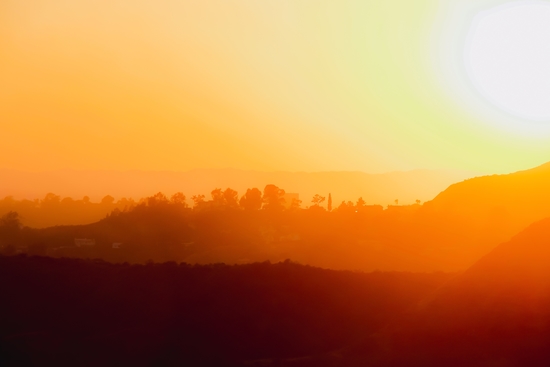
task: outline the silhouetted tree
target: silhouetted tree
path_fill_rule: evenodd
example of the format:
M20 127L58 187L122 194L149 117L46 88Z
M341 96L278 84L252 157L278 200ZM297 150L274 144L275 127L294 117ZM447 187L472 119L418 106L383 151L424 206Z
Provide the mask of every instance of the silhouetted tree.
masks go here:
M356 209L359 210L360 210L365 207L366 203L362 198L361 196L357 201L356 205Z
M201 204L205 202L205 195L193 195L191 198L194 203L194 208L198 208Z
M41 202L41 207L47 209L53 209L59 206L61 200L60 196L56 195L52 193L48 193Z
M302 201L296 198L293 198L289 207L289 210L296 210L300 209L300 208Z
M216 206L222 206L225 204L225 200L222 189L221 188L217 188L211 191L212 200L212 203Z
M0 217L0 240L5 247L13 247L19 243L20 237L21 227L22 227L19 215L16 211L11 211Z
M170 198L171 203L179 205L183 205L185 207L187 206L186 201L186 196L181 192L176 192L176 193L172 195L171 200Z
M238 208L238 193L230 188L226 188L223 192L221 188L216 188L211 192L212 200L212 204L216 207L225 207Z
M319 194L315 194L311 202L312 202L314 206L319 207L321 203L325 200L325 197L320 196Z
M356 211L354 203L350 201L347 202L343 200L336 210L339 213L351 213Z
M332 211L332 199L331 194L330 192L328 196L327 209L329 212Z
M101 201L101 204L104 205L112 205L114 203L115 199L110 195L106 195Z
M126 211L131 210L135 205L135 201L132 199L122 198L117 202L117 206L122 209Z
M4 228L8 228L12 229L19 228L21 227L21 223L20 218L18 213L14 211L11 211L0 217L0 225Z
M169 202L167 198L163 193L159 192L158 193L152 196L147 198L146 201L148 206L153 206L161 204L166 204Z
M228 188L223 192L223 196L225 204L229 207L233 208L237 208L239 204L238 203L238 192L230 188Z
M241 198L239 202L240 206L244 209L249 211L254 210L260 210L262 203L262 194L260 190L256 188L247 189L246 193Z
M70 197L66 197L61 200L61 204L66 207L70 207L71 205L75 203L75 201Z
M263 204L264 202L263 208L270 211L279 211L283 210L285 202L284 195L285 195L285 191L272 184L268 184L264 189L263 198Z

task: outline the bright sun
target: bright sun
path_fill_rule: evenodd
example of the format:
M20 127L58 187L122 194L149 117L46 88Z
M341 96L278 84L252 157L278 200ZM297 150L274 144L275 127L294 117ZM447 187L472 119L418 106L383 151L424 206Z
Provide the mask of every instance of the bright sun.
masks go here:
M542 1L518 1L491 9L476 16L470 30L464 56L467 70L471 80L479 92L493 104L513 115L535 121L550 121L550 3Z

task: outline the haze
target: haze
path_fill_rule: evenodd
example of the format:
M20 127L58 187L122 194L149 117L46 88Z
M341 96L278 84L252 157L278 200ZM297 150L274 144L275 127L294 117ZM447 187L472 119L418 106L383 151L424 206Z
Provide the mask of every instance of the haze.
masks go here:
M269 171L358 171L378 173L416 169L455 169L488 173L505 173L544 163L550 152L547 135L538 133L527 136L508 131L468 101L477 98L473 90L468 96L458 93L462 85L452 81L447 58L433 59L440 48L434 40L443 35L449 8L459 6L451 0L442 2L432 0L383 2L346 1L335 3L300 1L149 1L85 1L38 0L31 6L20 1L6 0L0 6L0 125L2 133L0 167L30 171L66 169L149 170L185 171L196 168L230 168ZM460 2L460 9L481 10L488 5L469 0ZM463 40L440 40L457 53L462 53ZM462 17L456 29L467 26L472 18Z
M0 0L0 331L0 366L265 367L465 367L550 367L550 125L548 118L548 1L521 1L521 7L502 0L233 0Z

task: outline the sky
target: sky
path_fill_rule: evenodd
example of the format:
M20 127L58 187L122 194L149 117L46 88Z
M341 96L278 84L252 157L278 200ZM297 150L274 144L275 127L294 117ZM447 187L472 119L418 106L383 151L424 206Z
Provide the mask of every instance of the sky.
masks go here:
M550 123L513 115L490 100L468 73L468 47L477 14L508 2L491 0L395 0L387 1L259 0L126 0L38 0L32 1L2 0L0 4L0 168L34 171L65 169L130 170L164 170L183 171L198 168L231 168L270 171L361 171L373 173L418 169L452 169L491 173L503 173L530 168L550 160Z

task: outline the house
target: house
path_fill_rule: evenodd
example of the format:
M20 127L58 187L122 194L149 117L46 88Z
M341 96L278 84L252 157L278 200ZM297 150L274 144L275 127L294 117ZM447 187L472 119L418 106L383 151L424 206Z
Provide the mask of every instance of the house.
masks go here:
M74 238L74 243L76 247L91 246L95 246L96 242L95 243L95 239L81 238Z
M299 200L299 194L297 193L285 193L283 197L285 201L285 208L288 209L291 205L294 199L297 200Z

